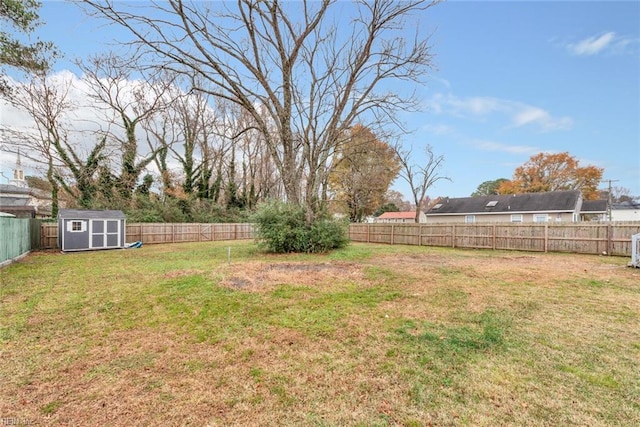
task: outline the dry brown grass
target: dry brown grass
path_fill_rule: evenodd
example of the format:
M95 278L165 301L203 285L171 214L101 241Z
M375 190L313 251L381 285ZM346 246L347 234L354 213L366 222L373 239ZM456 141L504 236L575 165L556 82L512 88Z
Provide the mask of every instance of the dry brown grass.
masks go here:
M626 268L624 259L587 256L428 249L357 245L331 256L264 256L239 243L235 251L247 253L229 265L214 256L219 248L210 243L143 249L135 260L121 252L95 253L77 258L33 255L2 272L2 345L0 351L0 417L41 425L414 425L633 425L640 416L639 366L640 358L640 271Z

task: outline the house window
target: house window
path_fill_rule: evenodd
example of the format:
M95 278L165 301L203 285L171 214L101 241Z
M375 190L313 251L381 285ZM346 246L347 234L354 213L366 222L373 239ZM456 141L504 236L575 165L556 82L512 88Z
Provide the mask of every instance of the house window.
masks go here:
M69 231L74 232L84 232L86 229L85 221L70 221L70 225L68 228Z
M466 215L465 218L465 223L475 223L475 215Z
M514 223L521 223L523 222L523 218L522 214L512 214L511 217L511 222Z
M486 205L486 207L495 207L497 205L498 201L494 201L496 200L492 201L489 201Z
M549 218L550 217L546 214L535 214L533 220L538 223L539 222L548 222Z

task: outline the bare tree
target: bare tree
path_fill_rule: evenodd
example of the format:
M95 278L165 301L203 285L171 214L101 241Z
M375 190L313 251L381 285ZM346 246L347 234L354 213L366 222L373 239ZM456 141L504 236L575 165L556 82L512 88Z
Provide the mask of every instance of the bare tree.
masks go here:
M201 78L193 81L193 89L234 102L251 115L281 177L287 199L295 203L305 203L310 222L318 208L320 188L330 170L332 156L344 133L356 121L375 130L374 124L396 123L395 112L416 106L414 94L390 90L389 81L417 82L428 72L432 59L426 36L405 37L400 30L407 30L406 20L410 15L426 10L438 1L420 0L382 0L347 3L328 0L319 1L281 2L274 0L240 0L236 3L171 0L143 6L111 1L83 0L89 10L128 29L132 36L134 47L146 52L155 64L162 60L162 67Z
M52 189L52 215L57 215L59 192L60 186L83 207L90 207L95 193L94 176L103 158L105 139L99 140L95 145L88 147L84 144L79 144L72 138L73 130L68 121L69 115L76 107L69 99L71 81L58 79L54 82L46 72L40 72L32 75L28 82L16 84L12 89L12 94L9 100L13 106L27 113L32 120L33 125L28 129L18 129L13 127L4 130L12 136L6 145L15 152L22 147L24 156L46 167L46 177Z
M155 159L156 150L143 154L138 143L137 131L141 126L142 121L159 113L166 104L167 92L174 82L166 78L166 73L159 72L152 76L138 80L134 80L135 66L135 58L125 60L112 53L109 54L90 58L86 63L80 64L85 74L84 78L89 86L89 97L110 116L113 124L120 127L121 132L105 131L104 135L116 142L120 157L120 170L115 183L121 198L125 203L130 199L140 174Z
M435 183L440 180L452 180L448 177L439 175L439 170L444 160L444 156L435 156L431 146L427 145L425 150L427 157L423 166L419 165L412 160L412 148L406 149L396 144L395 149L401 165L400 175L409 185L412 192L413 202L415 205L415 223L419 222L420 213L423 207L427 190Z

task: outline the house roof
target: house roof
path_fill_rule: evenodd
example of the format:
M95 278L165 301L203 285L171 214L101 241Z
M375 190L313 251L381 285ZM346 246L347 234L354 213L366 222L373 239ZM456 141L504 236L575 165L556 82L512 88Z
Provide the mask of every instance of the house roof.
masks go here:
M26 205L22 205L20 206L0 206L0 211L5 213L12 214L28 213L31 214L36 212L36 211L35 207Z
M6 193L25 194L30 194L32 189L31 189L27 187L22 187L9 184L0 184L0 194Z
M612 204L612 210L635 210L640 209L640 203L636 202L629 201L625 201L625 202L616 203Z
M51 193L37 188L25 187L18 186L10 184L0 184L0 195L9 195L7 194L15 195L22 194L26 196L32 196L42 200L47 199L51 199Z
M580 191L576 190L569 191L562 191L539 193L531 193L507 195L498 195L458 198L447 198L440 201L426 212L427 216L465 214L493 214L527 212L574 212L581 197Z
M58 218L61 219L126 219L125 215L122 211L118 210L91 210L69 209L60 209L58 213Z
M403 212L386 212L382 214L377 218L379 219L415 219L416 215L415 211L405 212L407 211Z
M584 200L581 208L581 212L586 213L607 213L607 200Z
M4 208L7 207L24 207L29 206L29 199L21 197L16 197L0 195L0 207Z

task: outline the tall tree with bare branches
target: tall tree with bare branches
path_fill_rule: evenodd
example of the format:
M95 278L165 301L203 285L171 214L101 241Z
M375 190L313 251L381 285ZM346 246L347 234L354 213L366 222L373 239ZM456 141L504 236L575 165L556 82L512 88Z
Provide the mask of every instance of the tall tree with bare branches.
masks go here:
M409 184L415 207L415 223L419 222L420 212L424 207L425 197L428 189L432 187L438 180L450 180L450 178L439 174L439 171L444 161L444 156L435 156L433 149L429 144L425 147L426 157L425 162L418 164L413 160L411 148L407 149L397 144L395 149L401 165L400 176Z
M81 65L84 72L84 78L89 86L89 97L108 114L112 117L112 124L120 128L120 132L110 129L103 132L104 136L115 141L120 155L120 170L114 181L122 201L127 202L131 197L141 173L154 159L157 150L142 154L139 144L137 132L141 127L141 122L153 115L158 114L166 104L166 97L172 82L164 73L158 72L149 77L136 80L135 58L126 60L112 53L91 58Z
M331 169L331 158L346 132L356 121L370 128L396 122L394 113L417 105L411 91L392 90L389 81L418 82L430 69L432 58L427 38L419 33L416 21L414 37L406 37L410 17L423 12L437 2L421 0L387 0L340 2L331 0L291 2L272 0L240 0L236 2L208 2L177 0L151 3L145 6L123 2L84 0L89 10L126 28L133 37L133 46L148 55L155 65L201 78L193 81L193 89L234 102L251 115L279 172L288 201L305 205L309 222L319 209L319 190Z
M71 81L59 75L54 79L45 72L33 73L29 81L15 84L11 89L11 96L7 98L13 106L28 114L32 122L28 129L10 127L5 130L12 138L5 144L11 152L21 148L24 156L46 168L46 176L52 190L52 213L54 217L57 213L59 188L64 189L81 207L88 208L92 206L96 193L95 176L104 158L105 138L100 139L93 145L81 144L77 142L83 139L70 123L69 114L77 107L70 99Z

